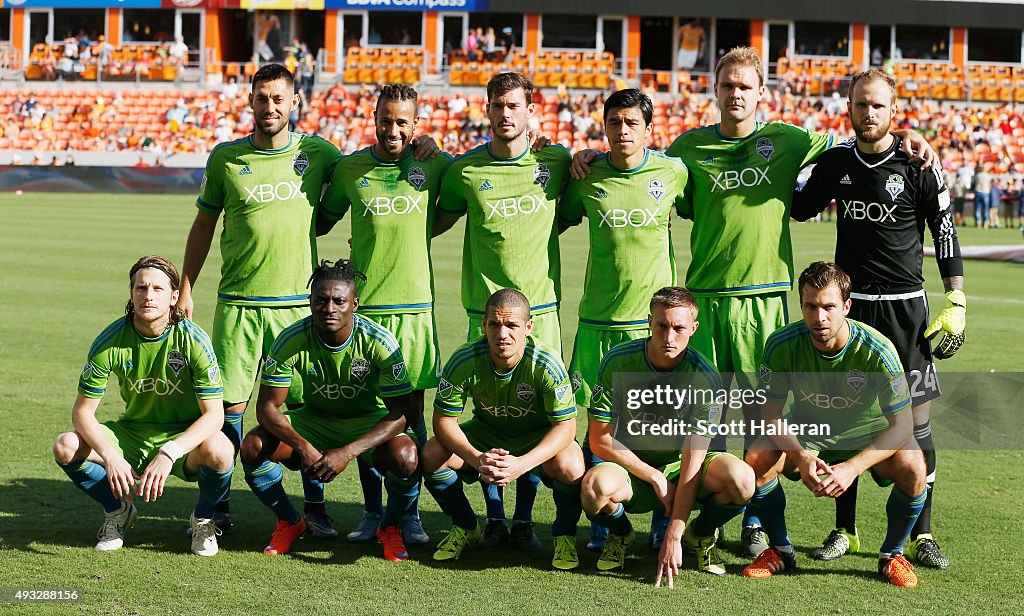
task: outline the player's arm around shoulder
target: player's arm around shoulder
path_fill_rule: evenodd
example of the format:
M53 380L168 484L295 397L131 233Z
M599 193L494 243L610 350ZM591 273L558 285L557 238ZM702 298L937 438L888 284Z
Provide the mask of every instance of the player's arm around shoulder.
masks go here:
M465 193L469 189L463 173L465 168L464 155L451 159L442 174L436 207L436 214L431 232L431 237L436 237L453 227L458 220L468 212L468 200Z

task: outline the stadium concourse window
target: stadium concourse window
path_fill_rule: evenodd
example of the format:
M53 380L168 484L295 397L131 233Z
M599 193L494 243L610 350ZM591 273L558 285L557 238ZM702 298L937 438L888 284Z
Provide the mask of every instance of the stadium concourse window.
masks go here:
M876 67L881 67L886 59L890 58L892 51L892 39L891 41L893 27L890 25L870 25L868 31L868 43L871 50L869 56L870 65Z
M11 20L9 8L0 8L0 42L10 42L10 22Z
M1021 63L1022 33L1021 29L972 28L968 28L967 44L968 48L968 62Z
M489 41L489 34L492 30L496 34L494 43L499 51L513 50L521 47L523 39L524 14L520 13L469 13L469 30L478 31L484 34L484 40L481 46L486 47Z
M54 42L58 42L72 37L80 40L85 39L94 41L105 32L105 9L53 9L53 34Z
M935 60L950 61L950 28L945 27L896 25L896 45L893 58L898 59Z
M175 9L123 9L123 33L122 40L126 42L166 42L173 40Z
M542 14L541 19L541 47L547 49L597 49L597 17L584 15Z
M421 46L423 41L423 13L412 11L368 11L368 36L367 41L368 45L399 46Z
M819 22L803 22L797 21L794 25L794 35L797 55L844 57L849 57L850 49L850 25L845 23Z

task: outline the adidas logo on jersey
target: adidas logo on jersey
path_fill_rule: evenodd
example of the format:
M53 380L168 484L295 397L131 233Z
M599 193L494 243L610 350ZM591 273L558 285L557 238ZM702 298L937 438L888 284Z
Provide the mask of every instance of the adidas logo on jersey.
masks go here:
M493 187L489 180L485 179L481 185L479 189L479 191L484 191L493 190Z
M840 184L847 185L851 185L852 183L850 178L848 174L847 174L840 180Z
M366 177L362 178L358 184L358 188L368 188L370 185Z
M252 175L252 172L247 164L239 171L239 176L246 175Z

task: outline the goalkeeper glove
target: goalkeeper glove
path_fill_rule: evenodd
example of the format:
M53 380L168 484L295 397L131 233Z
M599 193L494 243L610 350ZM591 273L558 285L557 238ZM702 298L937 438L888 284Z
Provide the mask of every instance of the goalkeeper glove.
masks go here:
M962 290L954 290L946 293L947 302L946 306L924 332L926 338L931 339L941 332L944 334L935 347L935 357L939 359L946 359L952 357L964 343L965 335L966 297Z

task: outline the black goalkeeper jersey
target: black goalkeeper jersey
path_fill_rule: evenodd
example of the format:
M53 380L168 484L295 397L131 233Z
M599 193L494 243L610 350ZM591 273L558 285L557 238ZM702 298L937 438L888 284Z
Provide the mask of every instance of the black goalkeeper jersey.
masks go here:
M859 151L853 138L819 155L807 182L795 190L791 216L800 222L812 218L835 200L838 214L835 262L850 275L855 293L900 293L922 289L923 281L923 229L928 226L934 242L941 277L963 276L963 268L957 236L951 213L949 193L946 188L940 170L923 168L919 163L911 163L901 147L901 139L897 137L889 149L879 154L866 154Z

